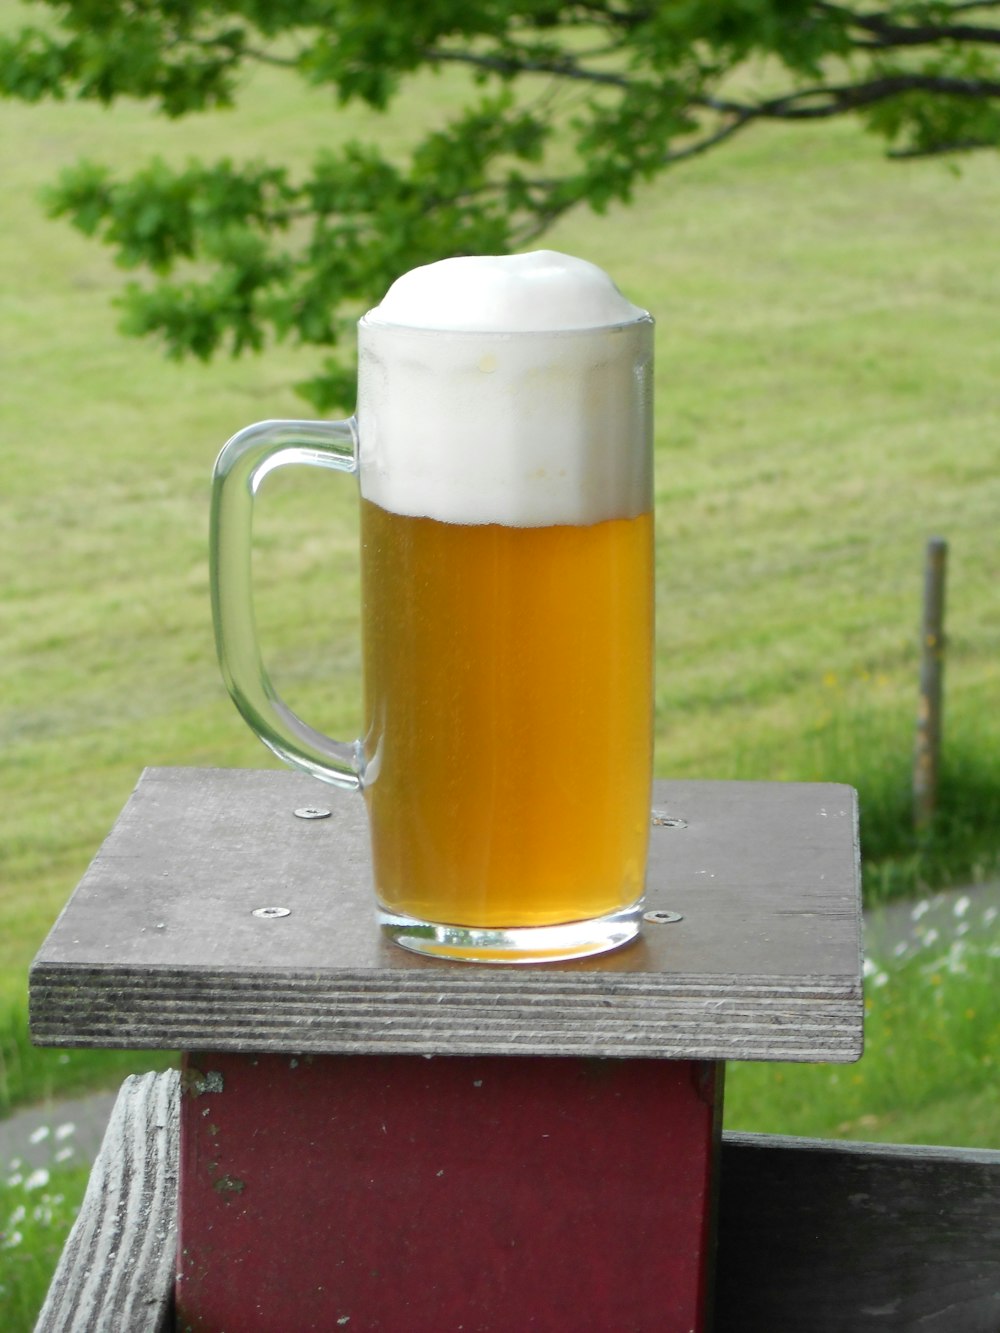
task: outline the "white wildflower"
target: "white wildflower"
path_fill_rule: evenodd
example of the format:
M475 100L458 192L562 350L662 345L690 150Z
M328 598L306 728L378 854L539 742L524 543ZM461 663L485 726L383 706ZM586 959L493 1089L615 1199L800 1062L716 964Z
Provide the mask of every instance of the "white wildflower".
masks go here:
M0 1248L5 1249L14 1248L22 1242L23 1238L23 1234L16 1230L5 1233L0 1232Z
M29 1137L29 1142L36 1145L44 1141L49 1136L50 1132L49 1126L41 1125L34 1130Z
M971 904L970 898L965 895L961 895L955 902L953 906L953 912L956 917L963 917L968 910Z
M50 1172L45 1168L38 1168L27 1177L24 1183L24 1187L26 1191L42 1188L48 1184L50 1179Z
M56 1128L54 1136L57 1141L61 1141L74 1134L76 1128L75 1124L71 1122L67 1122L60 1125Z
M930 902L926 898L915 905L911 912L911 919L915 922L920 920L927 912L930 908Z
M945 959L945 965L951 974L964 974L968 971L964 960L966 951L964 942L960 940L954 940Z
M56 1152L53 1159L58 1163L66 1161L74 1155L74 1150L72 1145L67 1145Z

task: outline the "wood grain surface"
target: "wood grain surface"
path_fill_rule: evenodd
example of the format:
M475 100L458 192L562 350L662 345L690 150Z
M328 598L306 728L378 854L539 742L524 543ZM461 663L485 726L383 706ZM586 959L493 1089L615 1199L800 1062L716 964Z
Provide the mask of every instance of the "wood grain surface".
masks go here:
M681 914L680 922L645 925L639 941L616 952L585 961L501 968L429 959L407 953L383 938L375 923L364 801L294 772L153 768L144 773L121 816L42 947L30 972L31 1030L36 1043L69 1046L448 1054L573 1054L678 1058L852 1061L862 1046L861 920L855 796L849 787L831 784L664 781L655 784L646 907ZM566 836L589 814L583 787L566 816ZM295 817L305 806L330 809L328 818ZM258 917L254 909L274 907L288 914Z
M724 1135L721 1160L716 1333L995 1333L1000 1329L1000 1151L835 1142L760 1135Z
M176 1263L178 1160L179 1073L175 1070L127 1078L118 1096L79 1213L69 1235L37 1322L34 1333L167 1333L173 1326L173 1288Z

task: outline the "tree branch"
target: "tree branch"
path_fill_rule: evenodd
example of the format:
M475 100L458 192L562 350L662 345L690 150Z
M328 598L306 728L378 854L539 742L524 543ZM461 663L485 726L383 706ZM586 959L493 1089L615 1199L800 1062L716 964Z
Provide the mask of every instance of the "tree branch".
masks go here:
M945 23L902 24L888 11L864 13L820 0L819 9L842 20L846 30L859 29L873 35L874 40L854 41L854 48L861 50L898 49L947 41L970 44L1000 44L1000 28L980 25ZM1000 0L973 0L965 4L956 4L950 7L952 14L1000 7Z
M230 38L220 35L213 37L199 37L191 35L176 38L167 44L167 49L177 49L184 46L191 46L207 52L227 52L235 59L246 57L259 63L292 70L297 68L298 62L295 58L276 55L269 51L241 43L237 47ZM245 34L245 30L241 30L241 35Z
M754 109L748 108L739 113L733 113L733 118L729 123L718 130L684 147L665 154L663 160L665 164L672 164L698 156L730 138L758 118Z
M426 60L432 63L452 63L469 65L505 76L513 76L529 73L539 73L623 89L630 87L631 83L627 76L611 72L586 69L576 64L572 57L567 56L565 61L542 61L510 57L493 56L444 48L429 47L421 51Z
M871 105L910 92L920 92L981 100L1000 98L1000 81L965 79L949 76L914 73L886 76L863 83L840 85L817 85L757 104L746 104L710 97L694 98L695 104L722 113L756 119L801 120L826 118Z
M877 19L864 19L859 16L854 19L854 25L874 34L876 40L854 43L859 50L885 50L936 44L943 41L970 44L1000 44L1000 28L971 25L937 25L901 26Z

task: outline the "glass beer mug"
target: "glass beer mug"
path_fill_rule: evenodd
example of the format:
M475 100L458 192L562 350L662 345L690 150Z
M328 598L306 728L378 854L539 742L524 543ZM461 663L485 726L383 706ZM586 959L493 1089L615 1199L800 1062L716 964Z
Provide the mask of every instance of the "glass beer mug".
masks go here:
M449 259L406 274L360 322L357 417L341 422L263 422L240 431L219 454L213 487L211 584L218 653L228 688L246 721L279 757L327 782L362 791L369 815L378 921L393 940L419 953L478 962L552 961L596 954L632 940L640 925L650 817L653 689L652 322L594 265L548 251L523 256ZM249 573L253 499L266 473L290 465L316 466L357 475L360 489L364 736L353 744L330 740L293 713L272 687L256 643Z

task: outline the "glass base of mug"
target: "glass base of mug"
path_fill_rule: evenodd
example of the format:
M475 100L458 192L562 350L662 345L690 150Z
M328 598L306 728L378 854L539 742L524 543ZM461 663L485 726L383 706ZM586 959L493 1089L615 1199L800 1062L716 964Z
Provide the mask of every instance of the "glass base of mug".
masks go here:
M378 918L383 932L398 945L410 951L432 957L482 964L522 964L555 962L583 958L616 949L630 942L638 935L641 924L643 901L639 900L627 908L604 917L537 927L480 927L427 922L379 908Z

